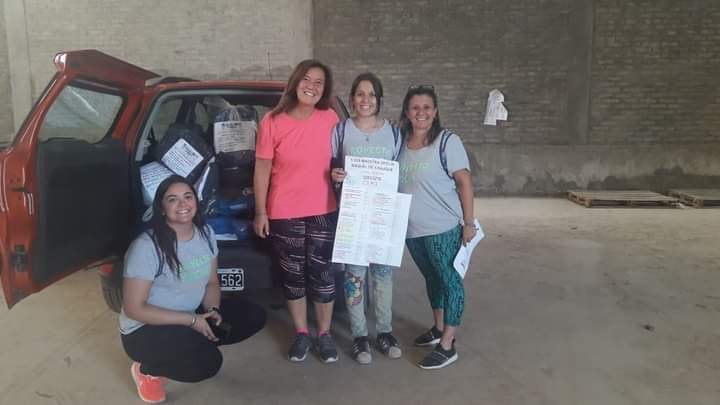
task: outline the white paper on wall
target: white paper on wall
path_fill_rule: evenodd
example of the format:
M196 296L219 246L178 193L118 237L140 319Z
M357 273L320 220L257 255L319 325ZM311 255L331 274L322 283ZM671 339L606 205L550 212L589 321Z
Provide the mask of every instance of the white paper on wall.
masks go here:
M497 120L501 120L506 121L508 116L508 112L506 108L503 104L505 99L503 94L497 89L493 89L489 94L484 122L485 125L497 125Z

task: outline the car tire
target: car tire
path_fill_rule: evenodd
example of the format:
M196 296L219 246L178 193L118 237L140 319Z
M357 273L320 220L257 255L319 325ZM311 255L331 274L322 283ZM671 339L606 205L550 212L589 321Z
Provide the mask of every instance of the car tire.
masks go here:
M100 273L100 281L103 297L108 307L116 313L120 313L122 302L122 264L113 264L111 275Z

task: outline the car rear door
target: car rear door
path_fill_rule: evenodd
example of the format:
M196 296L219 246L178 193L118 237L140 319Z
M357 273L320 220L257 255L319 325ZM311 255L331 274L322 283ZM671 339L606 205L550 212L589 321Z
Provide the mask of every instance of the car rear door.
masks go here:
M128 174L129 154L124 141L128 129L136 119L141 106L145 81L156 74L97 51L88 50L62 53L55 56L54 61L58 71L29 114L12 145L0 153L0 273L5 300L9 306L74 271L122 253L128 240L129 213L128 196Z

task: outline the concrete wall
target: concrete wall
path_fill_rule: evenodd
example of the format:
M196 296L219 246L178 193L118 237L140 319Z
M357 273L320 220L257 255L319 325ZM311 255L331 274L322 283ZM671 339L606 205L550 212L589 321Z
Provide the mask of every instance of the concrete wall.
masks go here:
M4 145L11 139L14 132L13 128L12 103L9 74L10 70L9 66L4 8L0 6L0 146Z
M314 0L314 54L334 67L339 79L338 91L344 96L353 77L364 70L374 71L385 81L387 116L396 117L407 85L431 82L437 88L443 124L459 133L467 145L474 166L476 189L483 194L548 194L576 188L648 188L660 191L673 187L720 186L720 77L716 73L720 51L720 2L713 0L578 0L390 1ZM482 125L488 92L496 87L505 94L510 119L496 127Z
M296 63L312 55L311 33L312 7L311 0L268 0L260 2L249 0L158 0L150 2L142 0L4 0L24 4L24 27L16 27L17 32L23 29L27 32L27 47L26 56L30 71L30 90L33 99L39 96L54 72L52 56L61 50L94 48L162 74L186 76L202 79L226 78L231 79L285 79ZM0 74L8 74L3 67L2 50L0 46ZM0 129L9 124L0 115Z
M432 83L438 89L442 122L462 136L472 157L477 192L497 194L548 194L574 188L648 188L661 191L670 187L720 186L720 76L716 72L720 59L720 2L713 0L274 0L259 2L244 0L161 0L150 2L138 0L4 0L4 10L0 10L0 36L0 105L0 140L8 138L53 73L52 54L65 49L96 48L160 73L205 78L286 78L293 64L313 54L329 63L335 70L338 94L345 98L353 76L369 69L379 74L386 86L386 116L396 118L407 85ZM482 125L488 92L496 87L504 93L510 118L496 127Z

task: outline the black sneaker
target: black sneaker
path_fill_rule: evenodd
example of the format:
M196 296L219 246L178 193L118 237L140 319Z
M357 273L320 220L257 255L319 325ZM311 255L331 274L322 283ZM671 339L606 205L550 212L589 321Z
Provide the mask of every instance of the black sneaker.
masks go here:
M325 363L331 363L337 361L338 357L338 353L335 344L334 340L330 334L324 334L318 337L318 351L320 355L321 360Z
M354 338L353 345L353 357L358 363L363 364L367 364L371 363L372 359L369 338L366 336Z
M307 334L298 333L295 337L288 354L289 360L293 362L299 362L304 361L312 345L312 342L310 338Z
M454 341L450 350L446 350L438 343L432 352L431 352L418 364L420 368L428 370L443 368L457 361L458 355L455 349Z
M414 342L415 346L428 346L435 345L439 343L442 336L442 332L434 326L427 331L416 338Z
M395 359L402 357L402 351L396 338L390 333L381 333L377 335L376 343L378 350L390 358Z

